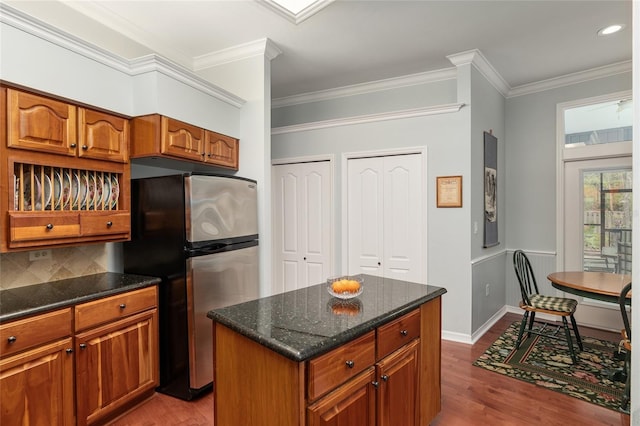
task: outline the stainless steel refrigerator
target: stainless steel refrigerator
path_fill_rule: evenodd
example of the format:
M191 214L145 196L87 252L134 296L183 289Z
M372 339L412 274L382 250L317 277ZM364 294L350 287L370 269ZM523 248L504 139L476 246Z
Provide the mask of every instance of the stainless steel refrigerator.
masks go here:
M160 384L157 391L189 401L211 387L213 378L212 323L205 315L209 310L257 298L259 294L257 205L257 182L248 179L210 174L189 173L131 180L132 230L131 241L124 244L124 271L160 277L159 298Z

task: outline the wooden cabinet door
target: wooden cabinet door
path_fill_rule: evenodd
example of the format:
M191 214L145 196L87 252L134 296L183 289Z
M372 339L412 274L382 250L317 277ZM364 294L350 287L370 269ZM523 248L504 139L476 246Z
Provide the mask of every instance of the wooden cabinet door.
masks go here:
M32 94L11 89L7 89L7 110L9 118L8 123L7 147L16 148L22 148L44 152L75 156L77 140L76 133L76 107L63 102L57 101Z
M205 162L219 166L238 170L239 164L238 160L239 156L239 141L237 139L211 131L205 131Z
M76 336L77 413L77 425L91 424L103 420L130 401L151 389L155 388L158 382L157 315L157 309L154 308L113 323L89 330Z
M72 342L71 338L67 338L13 356L0 359L0 398L1 402L0 421L1 426L44 425L75 425L74 408L74 386Z
M112 161L124 163L128 162L129 130L129 121L128 119L84 108L78 108L79 143L78 156L80 157Z
M418 386L419 382L418 363L418 345L419 339L417 339L380 361L377 365L377 375L376 379L379 383L378 394L378 426L393 426L400 425L407 426L418 425L419 410L418 401Z
M375 368L371 367L308 407L307 412L307 426L322 426L345 425L376 426L375 411L375 388L373 383ZM403 423L394 423L398 426Z
M199 161L203 161L204 157L204 129L176 120L163 116L161 119L161 153L181 158Z

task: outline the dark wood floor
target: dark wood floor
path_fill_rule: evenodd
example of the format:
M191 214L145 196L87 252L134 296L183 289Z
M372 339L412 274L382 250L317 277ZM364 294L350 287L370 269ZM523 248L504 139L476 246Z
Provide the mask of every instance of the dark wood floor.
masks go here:
M482 425L498 426L503 425L622 425L627 426L631 423L628 415L607 409L549 390L476 367L471 365L511 323L520 319L520 315L508 314L499 320L474 346L446 341L442 342L442 409L431 426ZM113 423L118 426L148 426L163 425L200 426L213 424L212 397L211 393L194 402L185 402L159 393ZM614 341L620 340L618 334L581 327L581 334Z

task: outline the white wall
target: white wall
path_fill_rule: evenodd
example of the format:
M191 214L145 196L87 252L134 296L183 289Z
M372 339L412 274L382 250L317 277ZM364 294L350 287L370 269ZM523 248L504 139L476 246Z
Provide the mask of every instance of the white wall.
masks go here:
M560 103L630 89L631 85L631 72L608 77L507 99L506 104L506 173L508 177L506 185L508 215L506 224L507 244L508 248L556 253L556 105Z
M471 315L470 289L471 277L469 240L470 196L470 161L468 111L463 107L460 111L449 113L335 126L309 130L299 130L283 133L276 129L272 138L272 158L277 159L328 154L339 160L346 153L416 147L425 147L427 162L427 215L428 219L427 240L427 281L430 285L445 287L448 292L443 298L443 328L465 335L470 335ZM463 208L437 209L435 205L435 177L444 175L463 175ZM334 186L336 241L340 242L343 238L342 209L341 200L342 180L347 170L341 170L341 162L336 160L336 166ZM351 108L343 113L349 118L372 111L370 106L371 96L357 96L349 100ZM447 96L442 96L441 85L436 83L433 99L440 101L444 99L449 103L456 101L456 85L447 84L450 91ZM333 260L337 271L342 270L342 248L338 242ZM286 115L279 111L281 124L299 124L300 115L291 116L292 123L285 121ZM323 111L331 110L331 103L324 102L319 108L319 117L326 120L327 116ZM392 107L417 107L411 99L405 104L397 97ZM424 105L430 105L429 88L422 87ZM375 106L378 111L384 110L388 105L381 103ZM378 102L384 102L385 97L391 95L388 91ZM313 122L313 114L304 118ZM307 111L313 111L313 106L306 106Z

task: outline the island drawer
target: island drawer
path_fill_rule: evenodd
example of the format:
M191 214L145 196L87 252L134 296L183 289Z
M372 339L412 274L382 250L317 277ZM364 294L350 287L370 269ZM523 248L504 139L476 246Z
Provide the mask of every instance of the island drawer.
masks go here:
M308 399L312 401L350 379L375 363L375 333L372 331L350 342L316 358L308 362Z
M66 308L18 320L0 325L0 356L5 356L71 335L71 308Z
M75 308L75 330L80 331L101 324L105 323L156 307L157 305L157 297L156 286L153 286L141 289L116 295L78 305Z
M379 327L376 331L377 347L376 359L379 360L420 336L420 310L415 310L389 323Z

